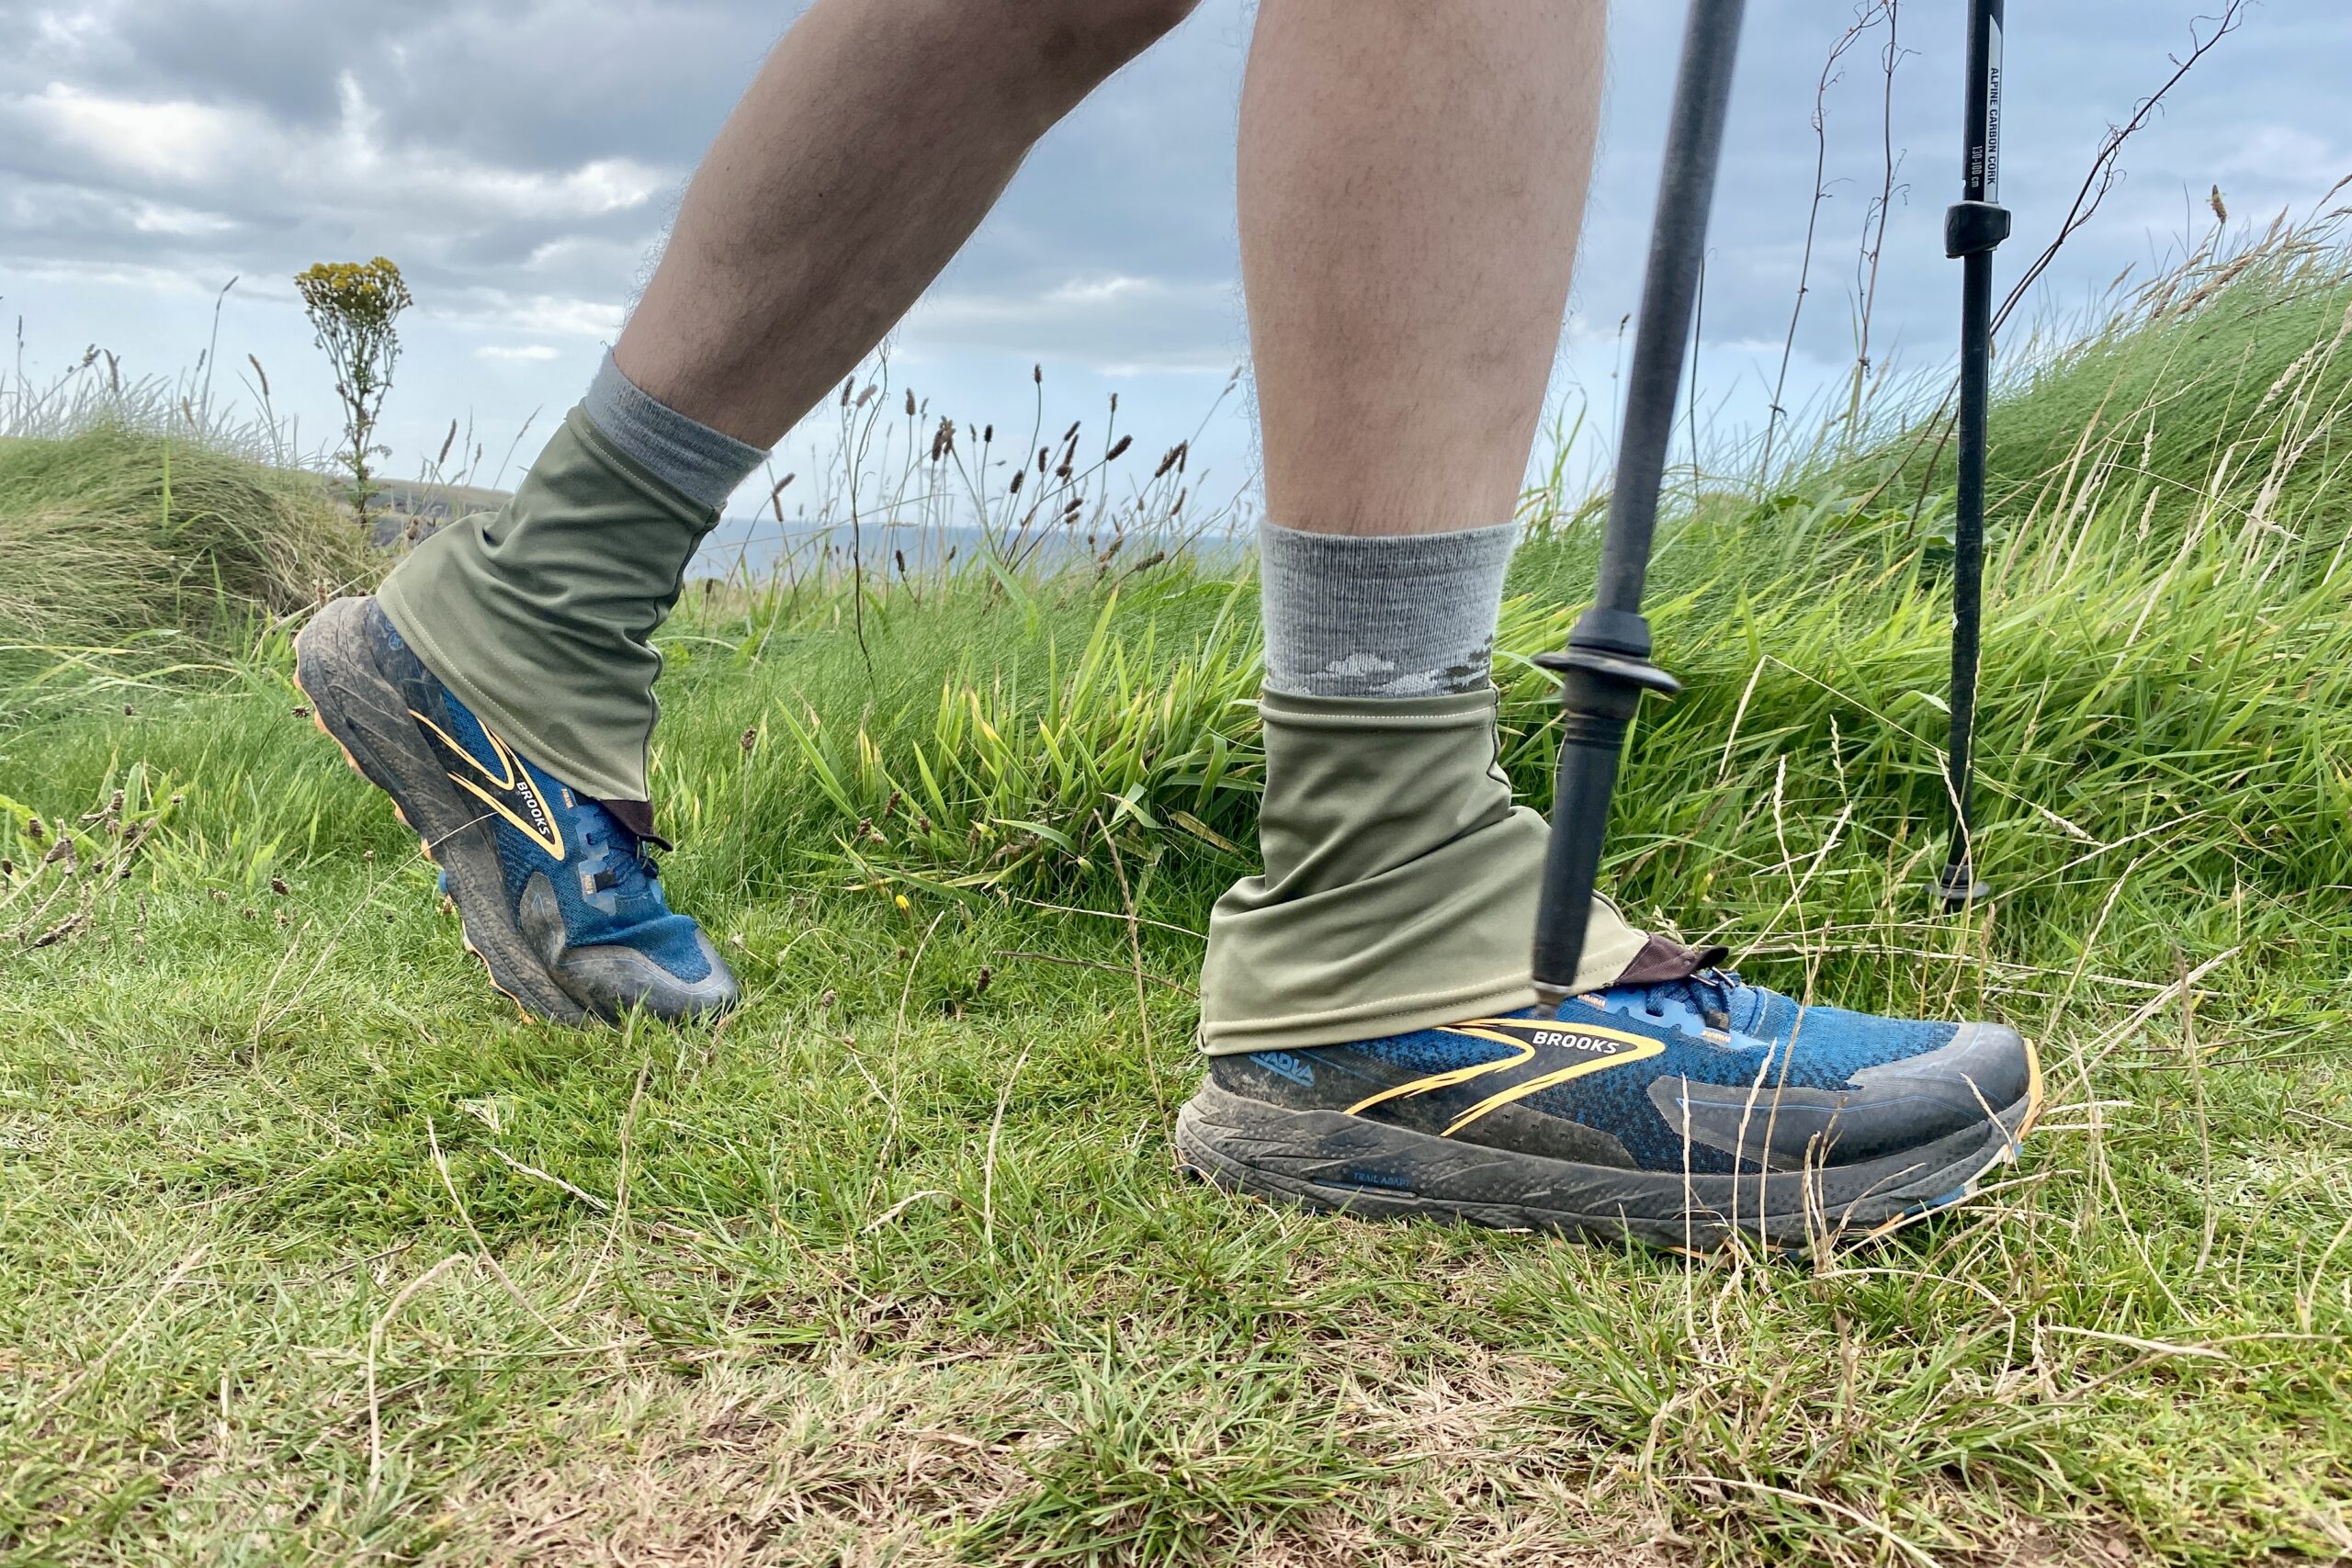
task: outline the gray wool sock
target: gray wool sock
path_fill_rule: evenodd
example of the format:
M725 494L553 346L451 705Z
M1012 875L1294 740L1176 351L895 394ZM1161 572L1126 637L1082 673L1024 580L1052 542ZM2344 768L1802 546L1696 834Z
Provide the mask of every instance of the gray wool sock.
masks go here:
M1506 569L1518 536L1515 523L1423 536L1363 537L1317 534L1261 524L1260 547L1268 689L1296 695L1347 698L1413 698L1476 691L1489 685L1492 651Z
M714 510L721 509L734 491L764 459L766 453L673 410L636 387L619 369L608 351L584 399L582 410L596 429L629 457L696 503Z

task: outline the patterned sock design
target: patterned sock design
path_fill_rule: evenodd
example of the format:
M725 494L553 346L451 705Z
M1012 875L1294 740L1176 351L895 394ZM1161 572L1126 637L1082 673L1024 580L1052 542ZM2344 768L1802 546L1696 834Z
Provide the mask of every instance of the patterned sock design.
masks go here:
M1310 533L1265 524L1260 536L1268 689L1295 695L1348 698L1414 698L1473 692L1487 686L1505 571L1516 541L1516 525L1417 536L1362 537Z

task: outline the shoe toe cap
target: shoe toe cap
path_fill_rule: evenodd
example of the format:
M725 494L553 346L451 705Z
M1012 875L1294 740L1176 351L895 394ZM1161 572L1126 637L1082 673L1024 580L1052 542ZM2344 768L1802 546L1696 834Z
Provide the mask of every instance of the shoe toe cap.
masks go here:
M1982 1104L1996 1113L2011 1106L2030 1093L2035 1063L2030 1046L2016 1030L1998 1022L1976 1021L1961 1024L1952 1042L1940 1052L1939 1070L1967 1085Z
M558 964L568 987L589 1008L609 1020L636 1010L666 1021L680 1021L719 1016L740 1004L741 984L706 933L696 930L693 941L703 961L704 974L691 980L634 947L616 945L570 949Z
M2034 1073L2032 1049L2016 1031L2000 1023L1973 1021L1959 1024L1949 1042L1928 1051L1853 1073L1855 1091L1848 1105L1849 1115L1872 1111L1894 1121L1917 1120L1911 1137L1951 1131L2002 1115L2023 1101L2030 1092Z

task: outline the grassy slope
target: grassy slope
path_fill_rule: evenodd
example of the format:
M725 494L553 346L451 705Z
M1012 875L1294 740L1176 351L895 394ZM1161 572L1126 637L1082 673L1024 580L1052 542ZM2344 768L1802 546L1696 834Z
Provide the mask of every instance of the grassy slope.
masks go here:
M707 602L678 627L660 771L674 826L672 891L733 944L754 1004L720 1030L571 1034L525 1025L479 985L404 835L294 712L281 636L203 691L107 689L0 739L0 852L18 863L0 919L15 947L0 982L0 1545L34 1561L977 1561L2075 1562L2098 1551L2215 1562L2346 1548L2352 1114L2337 1034L2352 948L2352 667L2333 437L2352 377L2332 350L2348 295L2305 272L2253 279L2198 314L2093 345L2013 392L1996 431L2006 491L1986 700L1984 867L2004 896L1975 925L1928 920L1944 615L1933 560L1883 461L1817 473L1785 505L1702 496L1660 558L1660 640L1691 691L1642 735L1621 815L1619 886L1643 919L1738 943L1763 978L1864 1006L1997 1010L2042 1040L2059 1104L2011 1186L1973 1213L1817 1268L1736 1260L1717 1268L1536 1238L1366 1226L1237 1205L1170 1177L1165 1128L1189 1085L1194 931L1249 832L1252 662L1247 589L1145 572L1110 608L1096 584L940 590L869 605L863 654L841 604ZM1524 552L1505 644L1521 655L1551 642L1589 566L1573 536ZM1510 664L1517 775L1541 798L1540 688ZM80 876L43 869L16 804L77 828Z
M70 439L0 439L0 724L13 725L40 709L58 684L53 671L187 669L235 658L255 625L299 611L326 593L371 579L379 567L315 479L266 468L173 434L163 439L125 423L101 423Z

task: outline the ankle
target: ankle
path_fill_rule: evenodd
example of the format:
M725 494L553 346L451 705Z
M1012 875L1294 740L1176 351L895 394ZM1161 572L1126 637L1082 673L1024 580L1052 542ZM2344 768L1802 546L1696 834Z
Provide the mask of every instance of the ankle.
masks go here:
M765 457L765 452L675 410L644 391L621 370L614 355L608 352L582 402L582 412L602 435L647 471L700 506L717 512Z

